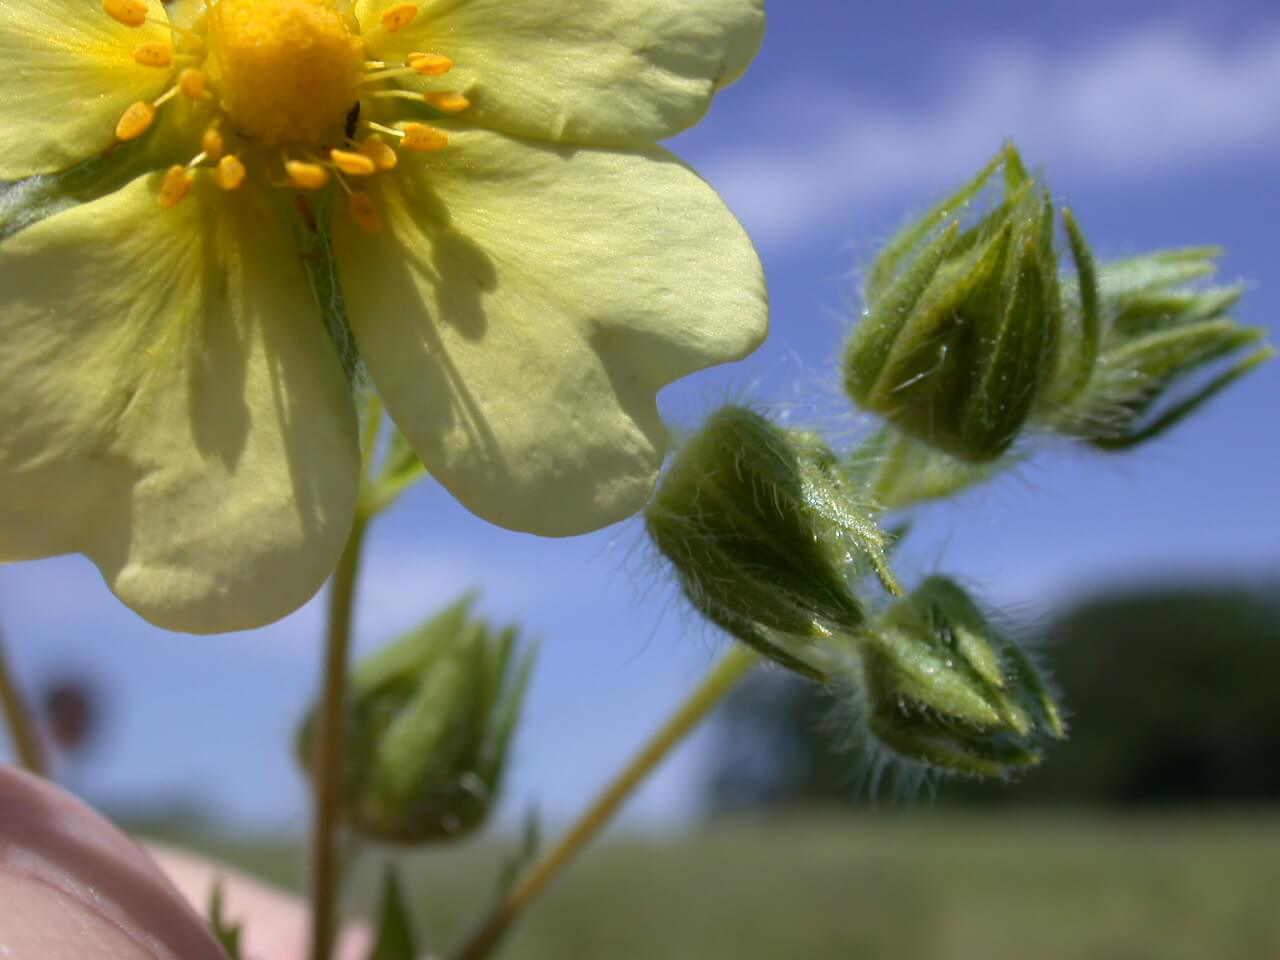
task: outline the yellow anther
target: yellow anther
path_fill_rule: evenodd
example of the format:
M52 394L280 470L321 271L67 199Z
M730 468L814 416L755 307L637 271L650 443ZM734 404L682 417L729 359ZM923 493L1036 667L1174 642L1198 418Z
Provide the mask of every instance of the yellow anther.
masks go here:
M145 133L153 123L157 111L153 104L143 101L137 101L132 104L124 111L117 124L115 130L116 137L123 141L129 141L135 139Z
M185 68L179 75L178 86L182 94L190 99L200 99L205 95L206 79L204 72L196 68Z
M147 4L141 0L103 0L102 6L105 12L115 20L125 26L135 28L142 25L146 20L148 13Z
M292 185L300 189L314 190L324 187L329 181L329 171L319 164L302 161L287 161L284 165Z
M217 124L210 124L203 132L201 140L202 150L211 161L217 161L222 158L225 148L225 141Z
M193 181L193 174L186 168L178 164L169 168L165 174L160 187L157 198L160 206L166 209L173 208L186 197Z
M440 150L448 145L448 137L445 132L430 126L418 123L409 123L404 126L402 145L407 149L422 152L431 152Z
M215 178L219 187L226 191L231 191L239 188L243 183L246 177L246 168L236 155L226 155L221 158L216 167Z
M382 229L382 221L368 193L356 191L349 194L349 206L354 219L366 231L372 234L380 233Z
M364 153L333 149L330 152L330 159L341 173L353 176L366 176L374 174L377 169L375 161Z
M375 134L370 134L361 145L361 152L372 160L378 170L386 171L394 168L398 162L398 156L395 151L379 137Z
M438 76L449 72L454 66L453 61L447 56L429 53L410 53L406 61L411 68L418 74L426 76Z
M395 32L410 24L415 18L418 12L417 5L410 3L400 3L390 7L381 14L380 21L383 27L389 32Z
M135 62L142 66L163 68L172 65L172 50L168 43L155 41L143 42L134 48L133 55Z
M455 91L440 91L424 93L424 99L428 104L445 113L456 113L467 109L470 105L470 101L460 93Z

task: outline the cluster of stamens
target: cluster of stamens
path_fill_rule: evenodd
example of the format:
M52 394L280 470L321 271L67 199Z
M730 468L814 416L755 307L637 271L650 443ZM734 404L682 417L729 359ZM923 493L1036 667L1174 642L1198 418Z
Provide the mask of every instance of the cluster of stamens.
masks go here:
M146 0L102 0L103 10L115 20L131 29L158 22L171 28L176 46L158 41L141 42L132 52L139 66L172 71L173 84L153 101L136 101L123 112L114 130L118 142L135 141L151 128L161 107L178 98L212 107L198 151L188 163L167 169L156 197L162 208L173 208L187 196L197 175L205 169L223 191L239 190L249 176L245 155L265 153L271 184L299 190L320 190L335 181L346 194L351 215L364 230L377 233L383 225L370 195L351 183L397 167L398 148L423 154L441 150L449 144L447 132L424 122L406 122L391 126L361 116L366 101L405 99L427 107L440 117L455 114L471 106L467 98L455 90L415 91L387 84L401 78L445 76L453 67L451 58L437 53L415 51L399 63L363 59L363 44L348 31L325 0L247 0L261 7L235 7L242 0L208 0L207 18L229 3L241 17L232 27L239 29L265 8L267 40L288 44L284 32L320 18L319 39L360 60L351 77L349 104L339 77L336 94L343 104L341 116L322 115L322 124L342 133L338 143L299 142L298 129L315 127L314 102L297 99L301 119L285 117L267 128L260 113L246 116L237 103L231 103L226 83L229 67L220 60L213 28L185 28L150 19ZM418 15L418 4L400 2L384 11L376 28L393 33L409 25ZM251 98L256 95L257 75L246 85ZM327 80L336 73L321 62ZM274 107L279 97L262 101ZM283 133L253 133L263 128Z

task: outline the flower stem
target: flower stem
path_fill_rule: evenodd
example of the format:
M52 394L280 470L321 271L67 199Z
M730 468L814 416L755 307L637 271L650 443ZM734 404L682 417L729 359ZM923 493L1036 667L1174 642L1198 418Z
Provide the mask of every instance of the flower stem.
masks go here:
M0 705L13 742L15 752L20 763L25 769L42 777L46 772L45 760L35 723L16 684L12 678L4 651L3 635L0 635Z
M358 512L330 587L322 699L318 713L313 773L314 807L311 843L311 889L312 909L311 960L330 960L336 931L336 901L339 879L337 840L340 798L339 793L342 746L344 737L345 700L354 595L367 518Z
M699 685L601 793L564 836L516 882L506 895L481 922L461 947L451 954L450 960L481 960L491 955L521 911L531 903L611 819L635 790L655 768L759 661L759 656L748 648L736 645L711 670Z

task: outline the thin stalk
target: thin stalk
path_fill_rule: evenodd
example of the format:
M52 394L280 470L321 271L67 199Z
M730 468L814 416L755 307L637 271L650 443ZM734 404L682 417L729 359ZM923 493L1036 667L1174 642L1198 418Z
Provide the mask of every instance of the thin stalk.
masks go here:
M358 513L330 586L322 699L317 716L315 751L313 762L313 817L311 843L311 960L331 960L336 930L336 899L340 880L337 844L340 797L340 775L346 704L345 700L354 595L367 519Z
M13 744L16 755L22 767L34 774L43 777L46 773L46 764L36 725L16 684L12 678L4 650L4 638L0 633L0 704Z
M461 947L451 954L450 960L483 960L491 955L522 910L526 908L600 831L654 769L759 661L758 655L746 647L735 646L711 670L699 685L603 791L563 837L534 864L482 921Z
M363 544L369 522L377 511L370 509L368 484L378 438L382 407L376 396L366 399L363 421L360 490L354 523L330 585L321 701L316 718L316 737L312 761L313 811L310 859L311 875L311 960L331 960L337 929L337 898L341 877L337 839L340 815L340 790L345 734L347 676L355 593Z

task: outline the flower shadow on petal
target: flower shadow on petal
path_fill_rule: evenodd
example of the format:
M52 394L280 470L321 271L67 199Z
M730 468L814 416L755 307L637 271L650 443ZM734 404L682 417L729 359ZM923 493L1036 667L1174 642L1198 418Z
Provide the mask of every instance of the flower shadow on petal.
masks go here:
M408 256L385 262L379 278L387 303L421 303L421 315L413 324L418 337L397 340L397 350L413 350L418 356L402 358L403 367L420 371L413 389L422 397L414 409L431 411L437 436L443 435L454 423L463 427L485 460L499 469L505 469L503 452L482 407L451 358L440 328L447 326L468 341L479 342L493 335L483 300L484 294L499 288L497 268L489 255L476 243L453 226L447 207L428 187L414 192L412 199L415 226L428 237L427 249L402 247ZM428 280L434 295L434 304L421 292L420 279Z

